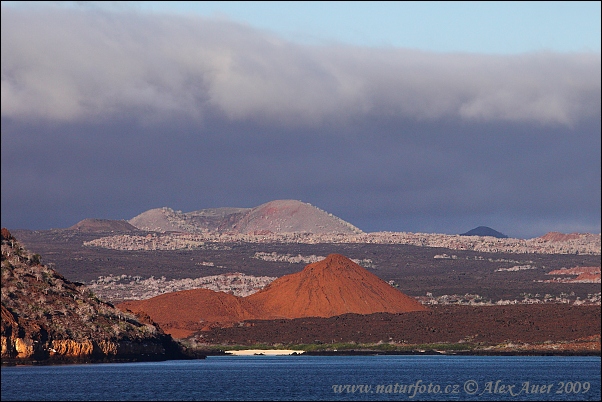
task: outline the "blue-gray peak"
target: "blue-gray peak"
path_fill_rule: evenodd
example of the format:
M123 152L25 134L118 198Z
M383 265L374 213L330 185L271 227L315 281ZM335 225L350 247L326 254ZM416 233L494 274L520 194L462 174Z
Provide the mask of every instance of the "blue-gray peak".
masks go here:
M510 237L497 231L489 227L483 226L479 226L465 233L460 234L460 235L465 236L489 236L499 238L506 238Z

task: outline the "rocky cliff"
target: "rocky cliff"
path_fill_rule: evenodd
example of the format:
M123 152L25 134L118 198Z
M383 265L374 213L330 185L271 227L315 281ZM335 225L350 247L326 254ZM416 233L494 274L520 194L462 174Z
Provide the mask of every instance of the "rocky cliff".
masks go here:
M1 233L2 248L1 267L2 286L1 293L1 363L46 361L113 361L160 360L185 357L180 347L173 339L147 318L140 318L130 313L126 313L99 299L84 285L70 281L41 263L41 256L29 253L4 227Z

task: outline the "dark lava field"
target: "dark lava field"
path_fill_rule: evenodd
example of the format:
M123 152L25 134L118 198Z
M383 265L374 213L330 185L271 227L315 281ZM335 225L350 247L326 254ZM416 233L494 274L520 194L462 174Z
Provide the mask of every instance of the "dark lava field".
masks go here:
M258 276L281 276L302 270L308 264L302 263L274 262L253 258L256 252L309 256L313 255L322 256L337 253L352 259L372 260L369 270L385 281L394 281L399 290L410 296L425 296L429 291L433 296L475 294L494 301L501 299L522 299L521 293L558 295L574 292L575 296L586 298L588 294L600 293L600 284L590 283L547 283L538 281L552 279L547 273L557 269L584 266L600 266L600 255L526 254L492 253L390 244L337 244L227 243L208 244L204 249L165 251L123 251L83 246L83 242L115 233L84 233L63 229L44 231L12 230L13 235L31 252L41 254L43 264L49 264L68 279L85 283L102 276L123 274L145 278L164 276L168 279L196 278L204 276L238 272ZM507 271L496 272L497 269L529 264L536 268L511 272ZM455 259L434 258L441 254L456 255ZM205 266L197 263L210 260L215 266Z

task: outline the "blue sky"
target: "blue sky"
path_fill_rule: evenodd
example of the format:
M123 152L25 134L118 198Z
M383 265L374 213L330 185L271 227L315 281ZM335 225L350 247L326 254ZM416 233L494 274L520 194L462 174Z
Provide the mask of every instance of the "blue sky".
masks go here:
M194 13L209 17L224 18L246 23L258 28L269 30L289 40L311 43L327 43L332 41L364 46L404 47L439 52L468 52L505 54L545 50L566 52L577 51L600 51L601 2L377 2L222 2L218 1L192 2L173 1L169 2L143 2L136 6L143 10L159 13L170 12L184 14Z
M467 52L497 54L507 54L538 51L577 52L586 51L601 52L601 1L568 1L440 2L405 1L399 2L378 1L366 2L314 1L292 2L264 1L166 1L144 2L53 2L68 7L83 7L122 10L135 10L158 14L196 15L239 22L274 33L283 38L300 43L323 44L334 42L361 46L398 47L440 52ZM3 1L2 5L23 6L17 2Z
M379 3L168 2L151 3L91 2L2 2L2 159L2 227L40 229L68 227L85 218L129 219L151 208L168 207L185 212L214 207L253 207L276 199L295 199L310 203L367 231L460 233L485 225L513 237L536 237L550 231L601 233L601 111L600 2L501 2L497 3L415 2Z

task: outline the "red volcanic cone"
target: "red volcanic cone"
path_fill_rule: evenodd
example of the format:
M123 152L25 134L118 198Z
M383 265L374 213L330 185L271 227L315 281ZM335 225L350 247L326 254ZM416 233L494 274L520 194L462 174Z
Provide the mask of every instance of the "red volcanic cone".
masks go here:
M369 314L380 312L399 313L429 310L413 298L402 293L351 260L339 254L331 254L326 259L306 266L301 272L281 277L259 292L244 298L205 289L198 289L169 293L145 300L124 302L117 307L135 312L145 312L167 332L175 336L189 336L193 329L208 323L230 324L244 320L313 317L330 317L348 313Z
M276 280L263 290L246 298L267 318L329 317L348 313L369 314L379 312L400 313L414 311L424 311L428 309L413 298L402 293L378 277L344 256L337 254L331 254L324 260L307 265L301 272L284 276Z

